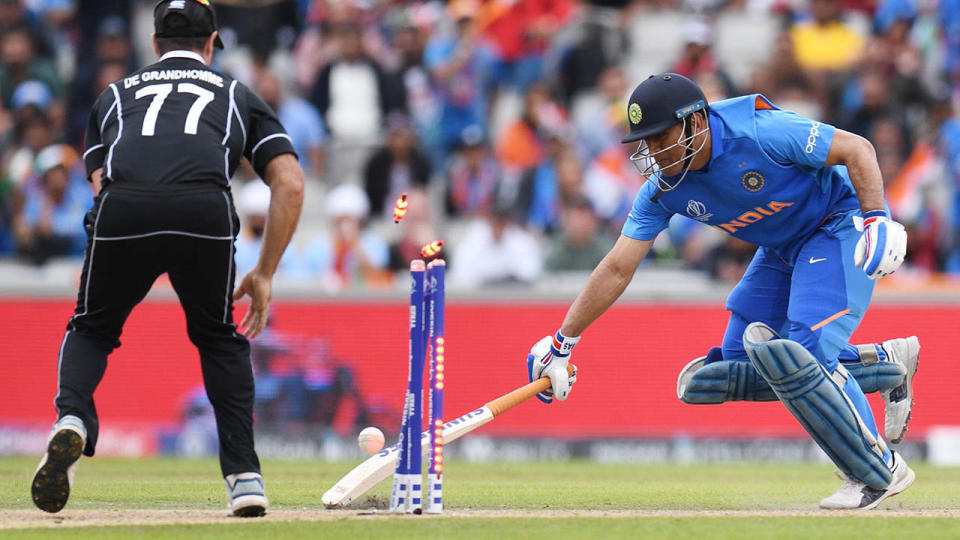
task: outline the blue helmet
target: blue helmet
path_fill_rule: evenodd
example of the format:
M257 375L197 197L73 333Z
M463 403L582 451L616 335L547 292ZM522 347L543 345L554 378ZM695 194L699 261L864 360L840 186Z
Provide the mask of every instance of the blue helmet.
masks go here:
M707 101L702 91L693 81L679 74L667 72L651 76L636 87L629 100L627 109L630 132L620 141L625 144L635 142L668 129L694 112L707 109Z

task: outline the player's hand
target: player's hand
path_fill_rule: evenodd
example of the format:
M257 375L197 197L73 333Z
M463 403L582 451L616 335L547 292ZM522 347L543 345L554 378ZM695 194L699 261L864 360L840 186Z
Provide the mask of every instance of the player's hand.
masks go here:
M855 248L854 261L855 265L863 270L870 279L874 279L894 273L900 266L904 259L907 242L907 233L902 225L890 219L884 210L868 211L864 216L863 233Z
M531 382L545 376L549 377L551 381L551 388L537 394L537 398L546 403L551 403L555 397L559 402L566 399L576 380L576 370L575 366L572 374L568 374L568 366L571 353L574 346L579 341L580 337L563 337L558 330L554 337L546 336L533 346L527 358L527 367L528 377Z
M269 304L271 297L271 278L264 276L256 268L244 276L234 293L233 298L236 302L245 295L249 295L251 299L251 305L238 328L243 335L249 339L255 338L265 327L268 319L269 311Z

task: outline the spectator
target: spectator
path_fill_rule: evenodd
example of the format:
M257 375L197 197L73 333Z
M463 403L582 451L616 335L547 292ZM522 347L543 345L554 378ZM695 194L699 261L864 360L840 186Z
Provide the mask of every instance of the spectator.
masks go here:
M782 32L774 39L772 55L766 63L759 66L751 73L748 85L748 92L762 94L767 97L780 108L791 111L808 118L823 118L828 104L827 88L821 84L823 81L813 77L797 63L793 42L788 32Z
M418 150L416 136L407 118L402 113L397 112L390 114L386 144L375 152L366 164L364 174L365 188L373 216L392 217L394 202L403 193L415 188L425 189L431 174L429 160Z
M463 130L459 148L451 160L448 172L447 213L452 216L470 216L489 212L493 208L500 172L498 165L491 155L489 147L479 126L474 125Z
M65 145L52 145L42 150L36 157L36 178L24 188L24 207L16 225L15 232L19 251L36 265L42 265L52 256L82 256L87 240L84 224L84 215L92 206L92 191L78 166L79 160L75 150Z
M515 89L522 93L543 76L543 60L549 43L555 33L574 16L576 5L572 0L518 0L514 2L504 3L500 13L482 31L493 62L490 81L493 87L502 86Z
M894 109L890 91L889 80L881 70L871 69L861 73L848 89L844 106L837 122L837 126L862 136L869 137L873 129L874 123L883 119L887 119L896 123L899 130L905 132L906 128L902 114L902 109Z
M2 94L2 105L9 108L12 104L12 95L15 88L20 84L28 80L38 80L46 85L54 97L59 96L61 86L53 64L50 60L36 55L28 26L20 25L8 29L0 35L0 94Z
M256 179L250 181L239 190L239 204L244 216L242 226L235 243L235 252L236 276L244 276L257 265L262 244L271 197L270 188L262 181ZM291 245L284 251L277 270L277 277L286 280L305 280L309 278L303 267L302 263L295 247Z
M5 176L19 188L25 185L26 181L34 175L35 159L38 152L54 142L54 127L49 114L49 110L53 103L45 84L29 81L20 86L15 94L15 102L13 136L9 153L5 161Z
M606 149L588 164L583 181L583 190L590 201L598 217L605 223L617 229L621 226L620 219L628 210L632 204L633 200L645 180L630 163L629 156L636 148L629 145L615 144Z
M589 91L601 80L604 72L623 63L629 48L628 32L631 19L626 12L628 8L603 6L596 3L583 3L584 15L580 20L579 35L572 47L563 56L558 69L565 103L571 103L579 93Z
M611 146L620 144L620 140L627 130L627 118L622 103L628 89L626 80L622 67L612 66L600 74L596 92L592 92L580 97L573 110L573 120L577 130L582 159L588 162Z
M592 271L604 257L612 245L612 241L600 233L599 225L590 203L584 196L576 196L565 201L561 214L562 230L556 235L546 260L545 266L548 271Z
M718 99L736 95L737 91L732 80L720 64L712 50L713 36L713 30L704 20L694 19L686 23L683 29L684 45L681 56L674 64L670 71L683 75L693 80L708 77L716 77L722 86L723 96Z
M362 45L360 28L350 22L339 26L334 33L340 44L340 54L321 71L313 89L312 101L322 115L331 134L335 151L331 153L329 167L332 183L350 182L359 183L360 170L370 151L371 142L379 139L383 122L389 109L382 71L377 62L366 55Z
M0 36L16 29L23 28L27 30L34 51L39 55L52 60L54 51L51 43L46 36L48 32L42 23L41 19L31 16L22 0L0 0Z
M559 218L561 203L571 193L561 194L562 184L566 185L561 180L559 176L572 173L570 165L575 164L577 178L575 194L579 194L582 182L579 178L580 172L580 162L564 137L556 134L547 138L547 159L536 166L524 172L520 181L519 192L513 201L505 194L506 188L502 183L498 190L497 199L499 204L510 203L515 209L515 215L520 222L535 231L552 231Z
M864 46L864 39L857 31L841 20L839 0L810 0L811 19L795 23L790 30L790 34L798 63L803 69L835 71L847 69L857 60Z
M440 110L439 140L441 159L458 147L462 131L470 126L475 125L486 131L487 123L487 94L484 87L484 67L476 45L477 24L474 20L477 7L476 2L464 0L453 0L448 5L448 13L453 23L452 29L437 31L427 43L424 53L424 63L435 83Z
M110 15L102 20L97 28L94 54L90 54L90 50L77 50L76 69L69 97L69 141L80 141L87 123L90 109L95 99L106 86L97 81L105 64L115 64L117 69L110 69L111 73L121 72L115 78L107 82L108 84L120 79L136 68L136 62L127 22L121 15Z
M308 178L319 179L323 178L324 152L324 144L326 140L326 130L322 119L316 108L307 101L292 94L272 69L265 67L260 71L255 91L277 114L278 118L291 138L301 164Z
M398 104L409 116L414 130L427 149L436 148L440 145L440 130L438 124L440 117L439 102L433 87L432 79L424 60L424 34L418 27L410 25L399 28L394 37L394 45L398 54L398 66L387 74L388 82L387 90L396 95L390 98L390 102ZM430 156L435 166L441 166L445 155L439 151Z
M216 7L221 36L227 49L240 45L249 47L255 58L267 58L276 49L291 49L299 31L299 18L296 0L246 0L242 2L218 2Z
M497 206L491 214L473 221L453 252L450 279L453 285L467 287L508 283L530 283L540 275L543 265L542 257L538 243L533 236L514 223L511 209Z
M496 156L499 163L505 170L520 171L535 167L545 159L545 136L550 132L564 129L567 120L566 113L560 105L553 100L545 83L538 83L530 86L525 95L523 112L521 117L506 127L496 143Z
M731 235L726 235L722 243L712 248L702 262L701 269L707 271L711 278L724 283L731 284L737 284L743 276L756 251L756 246Z
M340 290L353 286L383 286L390 282L391 276L386 270L389 260L389 248L381 238L365 226L370 207L365 192L354 184L341 184L327 193L326 208L333 225L331 236L321 235L310 241L305 252L306 266L311 275L320 279L326 289Z

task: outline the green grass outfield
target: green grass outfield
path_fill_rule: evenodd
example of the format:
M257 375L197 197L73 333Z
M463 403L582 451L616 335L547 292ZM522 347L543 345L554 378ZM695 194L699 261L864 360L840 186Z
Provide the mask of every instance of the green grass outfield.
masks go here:
M490 464L451 463L445 476L445 514L441 516L392 516L363 510L388 496L389 480L371 492L376 498L352 510L326 511L320 501L321 494L356 463L266 461L263 467L272 509L265 519L226 518L224 489L215 460L82 460L70 501L62 513L52 516L35 509L29 497L29 483L37 460L2 457L0 463L0 537L37 538L82 538L186 536L212 538L497 538L750 538L862 538L866 536L929 538L960 538L960 468L914 467L918 477L913 487L870 512L833 514L816 510L818 501L841 485L831 474L831 467L820 465L600 465L584 461Z

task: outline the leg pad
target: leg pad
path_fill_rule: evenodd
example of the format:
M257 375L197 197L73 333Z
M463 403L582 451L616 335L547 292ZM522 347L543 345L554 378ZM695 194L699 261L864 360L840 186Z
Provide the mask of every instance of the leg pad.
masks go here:
M799 343L786 339L780 339L774 331L762 323L751 323L744 332L743 343L751 362L760 374L770 385L781 401L830 458L848 477L862 482L875 489L885 489L890 483L891 473L883 458L886 448L885 443L870 432L843 389L847 378L846 370L840 367L832 374L828 374L813 355Z

